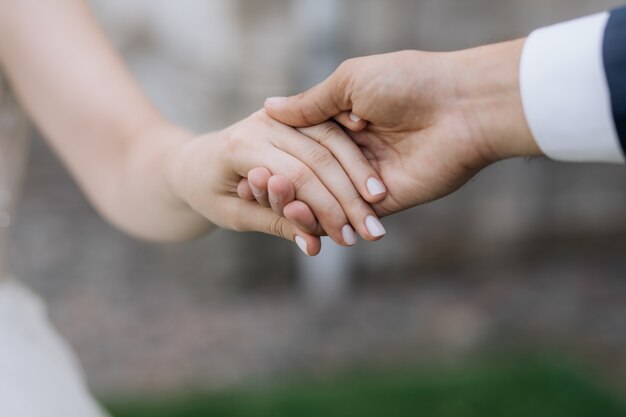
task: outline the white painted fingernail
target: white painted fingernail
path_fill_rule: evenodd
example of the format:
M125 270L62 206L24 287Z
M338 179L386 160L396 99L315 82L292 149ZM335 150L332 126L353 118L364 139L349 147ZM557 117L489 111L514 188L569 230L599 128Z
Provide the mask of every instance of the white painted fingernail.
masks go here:
M370 234L375 237L379 237L385 235L386 233L385 229L381 222L375 217L371 215L366 218L366 226Z
M367 181L367 188L369 193L373 196L375 196L384 193L386 190L385 186L377 179L373 177L370 177Z
M295 241L297 245L300 249L303 252L308 256L309 256L307 248L307 243L305 239L300 236L296 236L295 239Z
M350 113L349 116L350 120L356 123L362 120L361 118L353 113Z
M354 229L349 225L344 225L342 229L342 236L344 241L347 245L351 246L355 244L357 239L356 236Z
M284 103L287 99L287 97L270 97L265 100L265 104L268 105L273 105L278 106L284 104Z

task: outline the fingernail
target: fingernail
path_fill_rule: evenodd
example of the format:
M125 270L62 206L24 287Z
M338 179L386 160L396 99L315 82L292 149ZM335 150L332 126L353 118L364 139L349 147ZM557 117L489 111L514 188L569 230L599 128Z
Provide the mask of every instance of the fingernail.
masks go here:
M308 256L309 256L307 248L307 243L305 239L300 236L296 236L295 239L295 241L297 245L300 249L303 252Z
M350 113L349 116L350 120L356 123L357 122L361 121L361 118L353 113Z
M385 235L386 233L385 229L381 222L375 217L371 215L366 218L366 226L370 234L375 237L379 237Z
M278 106L283 104L287 99L287 97L270 97L265 100L265 104L267 105L271 105Z
M344 225L342 229L342 236L345 243L350 246L354 245L356 242L356 235L354 229L349 225Z
M268 196L271 203L275 205L278 205L279 201L279 199L277 195L270 191L268 191Z
M256 197L260 197L264 194L263 193L260 189L255 186L250 182L249 183L250 187L254 196Z
M385 186L377 179L373 177L370 177L367 181L367 188L369 193L373 196L375 196L384 193L386 190Z

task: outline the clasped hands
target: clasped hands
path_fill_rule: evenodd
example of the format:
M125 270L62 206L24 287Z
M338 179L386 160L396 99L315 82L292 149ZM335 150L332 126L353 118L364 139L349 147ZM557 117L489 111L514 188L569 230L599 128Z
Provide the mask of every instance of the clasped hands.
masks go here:
M487 165L506 158L541 154L525 122L519 91L519 62L524 39L446 54L409 51L352 59L345 62L325 81L306 92L292 97L277 97L266 100L264 109L226 130L189 142L183 164L205 170L186 177L204 176L213 187L214 204L207 204L208 194L190 186L183 198L215 224L240 231L263 231L295 241L307 255L316 255L321 249L320 235L328 234L338 245L349 246L356 242L356 232L366 240L378 240L385 234L380 218L444 196L456 190ZM219 151L206 152L205 146L219 146Z

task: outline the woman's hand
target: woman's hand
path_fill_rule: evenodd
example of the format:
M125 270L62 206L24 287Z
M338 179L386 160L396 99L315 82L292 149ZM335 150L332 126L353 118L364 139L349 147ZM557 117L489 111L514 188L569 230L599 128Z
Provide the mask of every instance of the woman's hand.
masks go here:
M262 109L248 118L220 132L205 135L189 141L171 156L167 169L167 174L173 193L212 223L218 226L239 231L261 231L295 241L308 256L318 254L321 244L318 235L325 231L338 245L351 246L356 240L354 229L366 240L376 240L382 236L382 226L370 205L385 198L386 192L376 172L356 147L350 147L331 153L323 144L343 134L343 130L332 122L311 129L306 135L271 118ZM283 178L277 181L278 192L272 196L267 193L264 186L250 189L248 201L239 197L240 183L255 167L262 167ZM291 196L284 197L285 191L308 206L319 223L304 222L299 229L291 222L272 210L282 211ZM248 181L253 187L267 179L255 177L254 171ZM256 201L249 201L253 196Z

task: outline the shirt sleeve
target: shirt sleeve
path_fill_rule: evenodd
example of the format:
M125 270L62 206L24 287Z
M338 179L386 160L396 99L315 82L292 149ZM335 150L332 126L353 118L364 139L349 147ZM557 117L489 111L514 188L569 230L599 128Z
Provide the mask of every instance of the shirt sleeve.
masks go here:
M626 7L612 12L601 13L537 30L528 37L522 54L520 70L520 85L523 107L529 127L540 149L550 158L564 161L625 163L624 152L626 141Z

